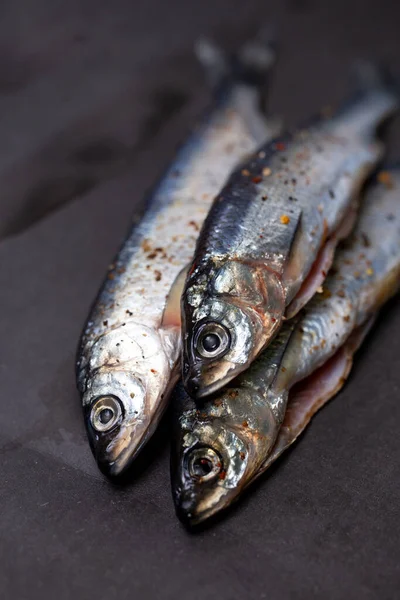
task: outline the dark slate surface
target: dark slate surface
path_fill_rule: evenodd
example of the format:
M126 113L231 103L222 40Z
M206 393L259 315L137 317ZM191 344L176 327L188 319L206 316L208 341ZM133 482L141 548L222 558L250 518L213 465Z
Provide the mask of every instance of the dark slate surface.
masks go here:
M74 355L79 332L105 270L134 213L140 214L144 193L162 171L208 98L201 72L191 54L191 44L198 35L207 33L231 46L243 39L259 23L273 21L278 27L282 50L271 99L272 108L293 124L327 103L338 101L346 90L348 64L355 56L375 56L388 59L400 75L399 2L340 0L331 3L312 0L241 1L135 0L4 0L0 7L0 370L2 387L0 523L0 597L24 599L191 599L392 599L399 596L400 414L399 395L400 311L395 302L387 307L356 361L355 369L345 390L317 416L304 437L226 518L195 534L186 532L174 515L169 486L167 419L125 485L113 485L100 475L88 450L74 379ZM396 124L391 135L391 157L400 157L400 128Z

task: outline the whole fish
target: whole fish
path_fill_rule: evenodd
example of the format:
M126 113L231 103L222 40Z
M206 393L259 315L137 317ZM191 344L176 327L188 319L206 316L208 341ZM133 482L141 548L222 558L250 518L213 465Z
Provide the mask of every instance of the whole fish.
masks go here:
M193 524L206 519L231 503L250 482L264 471L298 436L318 409L340 389L351 367L352 356L366 334L377 311L400 287L400 168L381 174L379 182L369 189L356 227L352 235L338 252L331 272L325 282L323 292L316 294L303 311L291 321L286 322L271 344L236 381L199 406L185 392L181 384L174 400L175 416L174 420L176 444L172 458L172 479L175 504L180 518Z
M356 213L359 190L365 179L382 155L383 145L375 139L377 126L396 109L398 98L371 65L364 65L359 71L360 91L333 118L320 117L310 126L267 143L256 152L246 165L237 168L215 200L198 239L194 260L190 269L182 299L183 355L183 382L189 394L197 398L213 393L243 371L267 345L280 328L283 317L290 318L302 308L321 284L330 266L337 243L351 231Z
M261 111L262 97L276 55L272 46L259 40L248 44L230 60L210 44L203 42L199 48L200 57L207 67L216 89L216 102L187 142L180 150L173 163L152 194L149 207L141 223L132 229L113 263L93 307L81 338L77 361L77 381L82 400L85 422L92 450L99 466L106 475L118 475L126 468L154 431L166 404L168 395L178 376L177 366L181 348L179 303L184 279L180 272L192 259L197 235L214 197L236 164L255 149L263 137L274 136L277 131L277 121L267 120Z

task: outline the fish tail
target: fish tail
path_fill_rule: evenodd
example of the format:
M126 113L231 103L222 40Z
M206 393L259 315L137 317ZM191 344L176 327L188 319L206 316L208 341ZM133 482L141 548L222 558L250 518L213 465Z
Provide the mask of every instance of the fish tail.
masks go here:
M243 84L251 87L262 88L268 83L269 77L277 56L277 45L274 37L269 29L264 29L259 32L255 38L247 41L235 53L229 54L208 38L200 38L195 45L195 51L198 59L202 65L213 88L217 89L224 85Z
M339 113L336 120L337 124L348 131L352 129L355 133L370 139L374 137L379 126L398 111L399 103L399 93L400 89L391 75L387 67L374 63L360 60L354 63L352 71L353 87L355 91L351 99Z
M276 43L268 30L264 29L253 39L248 41L233 54L227 54L218 46L206 39L199 40L196 45L196 53L207 74L210 83L218 100L224 101L230 95L232 104L236 106L256 142L260 144L268 137L274 137L281 131L282 123L280 119L275 117L267 117L268 111L268 93L271 81L272 68L276 62L277 50ZM232 93L236 99L232 101Z

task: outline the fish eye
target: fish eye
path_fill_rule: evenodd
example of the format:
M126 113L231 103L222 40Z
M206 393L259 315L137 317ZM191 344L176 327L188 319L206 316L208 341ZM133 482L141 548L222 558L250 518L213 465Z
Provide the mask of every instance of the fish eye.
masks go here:
M190 475L193 479L200 480L203 482L210 481L216 478L222 470L222 462L220 456L212 448L206 447L193 449L190 454L188 462L188 470Z
M110 430L118 424L122 415L122 409L120 401L116 398L112 396L102 396L95 400L91 408L90 419L91 424L94 429L99 432L105 432Z
M197 333L195 344L196 349L199 355L204 358L212 358L223 355L228 350L230 342L230 335L228 330L223 326L217 323L210 322L201 325Z

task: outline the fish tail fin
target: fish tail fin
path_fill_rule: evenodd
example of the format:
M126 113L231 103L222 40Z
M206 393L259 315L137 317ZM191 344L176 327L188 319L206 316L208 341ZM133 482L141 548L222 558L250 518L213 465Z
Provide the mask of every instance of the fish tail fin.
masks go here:
M231 54L227 53L211 41L205 38L198 40L195 48L197 56L205 71L216 96L225 97L227 90L236 92L235 104L249 128L256 141L261 144L268 137L277 135L281 131L282 121L276 118L266 118L268 92L271 80L272 69L276 61L277 53L277 44L269 29L265 29L260 31L254 39L248 41L235 52Z
M359 60L354 63L351 71L354 93L352 98L339 113L339 119L347 130L352 129L357 133L370 139L374 137L379 126L396 113L399 107L399 93L400 89L387 67L380 64L363 60Z
M231 58L231 69L233 78L242 83L259 88L265 86L271 75L272 71L277 59L278 47L276 36L271 28L265 27L259 31L257 35L243 44Z
M214 88L218 87L222 81L226 78L228 69L227 68L227 58L224 50L208 38L202 37L197 40L194 47L195 53L197 58L204 70L209 83Z
M207 38L200 38L195 45L195 52L198 59L204 68L212 87L216 88L228 83L232 84L239 83L258 88L265 86L277 57L277 47L276 40L270 29L265 28L259 32L255 38L247 41L234 53L229 54L211 40Z

